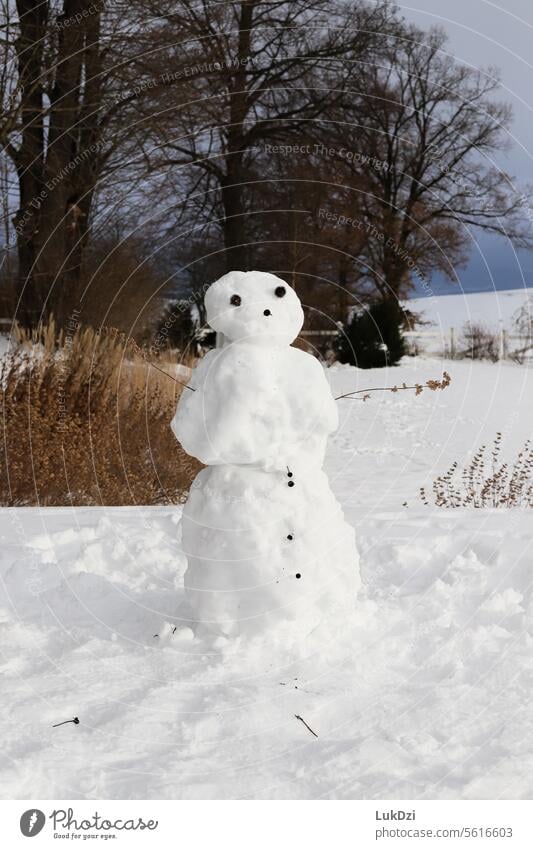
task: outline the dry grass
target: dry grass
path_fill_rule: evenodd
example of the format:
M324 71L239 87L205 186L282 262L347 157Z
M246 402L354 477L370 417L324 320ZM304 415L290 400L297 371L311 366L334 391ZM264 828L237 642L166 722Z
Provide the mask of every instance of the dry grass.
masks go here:
M533 507L533 446L528 439L512 464L500 461L502 434L498 432L490 450L484 444L475 454L471 462L460 471L457 462L453 463L447 472L433 481L433 503L440 507L452 508L461 507L490 508L507 507ZM430 505L430 498L423 487L419 493L425 504Z
M73 327L57 334L52 321L29 335L18 330L18 347L3 360L0 369L0 389L2 412L3 461L0 470L0 504L5 505L109 505L156 504L182 501L200 465L185 454L171 433L169 425L182 387L148 365L140 356L128 350L111 330L98 335L92 328ZM159 368L170 371L174 368L162 355L157 362Z

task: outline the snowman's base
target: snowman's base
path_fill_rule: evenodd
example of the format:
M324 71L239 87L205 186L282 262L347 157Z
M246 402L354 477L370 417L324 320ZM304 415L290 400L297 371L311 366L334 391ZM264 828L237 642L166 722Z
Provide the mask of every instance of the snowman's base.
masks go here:
M188 567L184 578L185 604L179 614L182 624L189 626L197 637L209 639L221 636L231 639L255 636L298 643L310 638L315 630L344 617L353 609L360 581L354 531L345 521L340 506L331 492L326 475L320 468L310 467L307 458L293 458L288 466L276 471L240 466L208 467L197 476L183 512L183 546L188 559Z
M214 662L230 658L255 657L254 665L258 675L265 675L277 671L281 678L298 674L302 663L314 667L315 663L327 656L338 657L338 645L354 645L356 629L356 604L352 611L341 618L337 617L330 621L324 620L309 633L294 628L294 623L283 623L272 633L248 635L242 634L232 637L203 629L196 633L188 626L165 623L160 627L158 644L161 649L174 651L181 655L197 655Z

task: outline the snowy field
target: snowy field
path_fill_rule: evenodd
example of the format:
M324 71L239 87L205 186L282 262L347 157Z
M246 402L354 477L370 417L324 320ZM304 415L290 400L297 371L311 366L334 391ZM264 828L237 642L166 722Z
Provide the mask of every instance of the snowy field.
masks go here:
M341 401L342 425L330 441L327 464L332 486L357 531L363 581L353 629L340 627L340 637L293 665L279 653L275 664L269 659L268 645L235 643L216 655L198 655L190 644L153 637L178 607L185 561L180 551L178 508L0 510L1 554L0 612L1 640L1 731L3 754L0 791L3 798L466 798L533 798L533 715L530 696L533 683L533 511L445 510L421 505L417 490L502 430L505 450L512 456L531 434L533 371L507 363L491 364L417 359L385 372L337 367L328 372L334 392L439 377L445 367L454 381L446 392L385 394L367 402ZM78 715L81 724L52 725ZM294 716L302 716L317 738Z

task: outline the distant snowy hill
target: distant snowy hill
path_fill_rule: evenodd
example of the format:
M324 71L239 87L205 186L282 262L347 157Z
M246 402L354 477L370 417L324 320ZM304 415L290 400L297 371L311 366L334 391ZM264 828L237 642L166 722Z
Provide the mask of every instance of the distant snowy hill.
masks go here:
M506 291L493 291L474 293L460 293L440 296L432 295L410 299L403 303L408 309L420 315L425 321L429 321L434 329L446 332L453 328L459 330L467 323L480 323L493 330L502 328L513 331L513 319L522 306L529 300L531 310L533 313L533 289L520 288Z

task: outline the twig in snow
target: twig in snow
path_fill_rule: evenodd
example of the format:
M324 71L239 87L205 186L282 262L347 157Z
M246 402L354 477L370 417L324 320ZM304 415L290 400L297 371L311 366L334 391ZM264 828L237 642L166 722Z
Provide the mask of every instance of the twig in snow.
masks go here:
M314 735L314 737L318 738L318 734L315 733L315 732L300 715L295 715L295 718L303 723L306 728L310 731L310 733Z
M77 717L72 718L74 719L64 721L54 725L51 727L58 727L65 724L72 723L76 725L80 723L79 718Z

